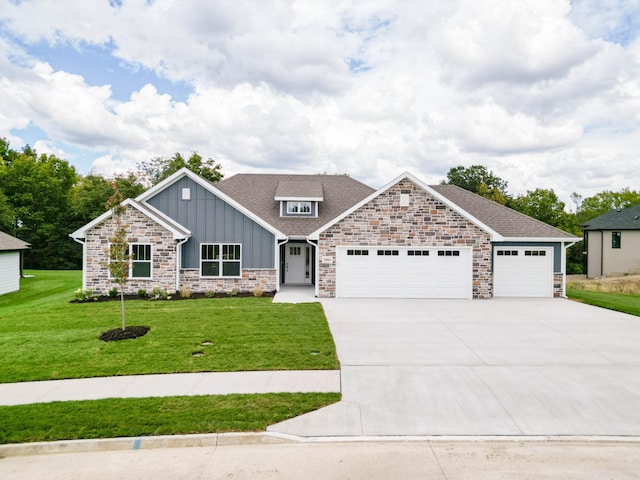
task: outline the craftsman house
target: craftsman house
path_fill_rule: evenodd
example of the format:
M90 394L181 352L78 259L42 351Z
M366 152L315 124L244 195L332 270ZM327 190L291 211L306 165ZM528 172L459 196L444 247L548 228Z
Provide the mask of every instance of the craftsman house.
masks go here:
M347 175L302 175L240 174L213 184L184 168L134 199L125 200L131 254L129 293L159 285L173 292L185 286L193 292L218 292L263 290L275 291L284 285L310 285L318 297L446 298L490 298L494 296L554 297L564 295L566 248L580 239L452 184L430 186L406 172L376 191ZM84 246L83 286L101 294L115 286L106 268L108 239L113 230L112 212L107 212L70 235Z

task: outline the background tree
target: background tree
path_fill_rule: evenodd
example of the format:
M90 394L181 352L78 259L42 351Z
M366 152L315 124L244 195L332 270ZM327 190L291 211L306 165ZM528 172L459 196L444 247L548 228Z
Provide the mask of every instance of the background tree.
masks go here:
M506 204L509 198L507 192L507 182L499 177L482 165L473 165L469 167L459 166L451 168L448 172L446 180L440 183L455 185L502 204Z
M619 208L627 208L635 205L640 204L640 192L631 190L628 187L617 192L606 190L589 197L582 200L576 212L578 224L582 224L611 210Z
M170 158L157 157L145 162L141 162L138 167L153 185L157 184L177 171L185 167L206 179L214 183L220 181L223 177L221 170L221 165L210 158L205 160L196 152L192 152L190 157L186 160L180 153L176 153Z
M110 246L109 244L108 267L112 278L116 280L120 287L122 331L126 329L125 319L124 296L124 289L128 279L129 273L129 262L132 257L129 253L129 246L126 227L124 223L123 217L126 211L126 207L122 206L123 197L114 181L112 183L113 195L110 196L106 204L107 210L112 210L114 221L114 229L113 233L109 238Z
M68 237L70 220L70 192L78 177L75 169L67 162L52 155L37 155L36 151L26 146L19 152L10 149L4 139L0 147L0 154L2 158L2 168L0 168L0 183L4 197L0 199L0 215L4 224L9 223L9 233L30 243L33 247L25 253L25 267L30 268L56 269L75 268L80 264L81 248ZM7 223L8 215L12 218Z

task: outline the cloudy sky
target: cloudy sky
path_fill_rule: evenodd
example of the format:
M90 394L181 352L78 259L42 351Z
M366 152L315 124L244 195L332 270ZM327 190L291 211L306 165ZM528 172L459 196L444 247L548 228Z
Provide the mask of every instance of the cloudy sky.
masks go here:
M512 195L536 188L553 188L571 209L570 192L588 196L606 189L640 188L640 0L350 0L0 0L0 133L15 149L27 144L66 159L83 174L93 169L105 174L126 170L150 158L194 151L222 162L225 175L243 172L302 173L347 173L377 188L407 170L430 183L439 183L452 166L482 164L507 181Z

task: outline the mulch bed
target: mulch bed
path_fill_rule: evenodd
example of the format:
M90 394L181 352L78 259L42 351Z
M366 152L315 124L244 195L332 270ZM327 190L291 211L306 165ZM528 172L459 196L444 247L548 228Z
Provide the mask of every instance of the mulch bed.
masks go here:
M116 341L138 338L143 336L147 334L151 327L141 326L129 326L124 329L120 328L113 329L102 333L99 337L99 339L105 342Z
M254 296L253 292L248 291L246 292L238 292L232 295L222 292L212 294L198 293L193 293L188 297L183 297L178 293L170 295L170 298L156 300L137 295L124 295L124 300L138 300L161 301L192 300L206 298L231 298L236 297L241 298ZM83 301L71 300L70 303L86 303L97 302L120 301L120 294L114 297L106 295L96 295L91 298L91 300ZM276 292L272 291L270 292L263 292L262 297L274 297Z

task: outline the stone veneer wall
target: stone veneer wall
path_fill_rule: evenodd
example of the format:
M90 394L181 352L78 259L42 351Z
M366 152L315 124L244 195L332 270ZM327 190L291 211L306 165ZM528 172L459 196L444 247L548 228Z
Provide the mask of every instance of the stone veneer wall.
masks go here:
M558 298L563 296L563 286L564 274L562 273L554 273L553 288L553 294L554 298Z
M139 289L144 289L148 292L156 285L171 291L175 291L176 273L176 244L170 231L155 222L133 207L128 206L122 221L127 225L128 239L129 243L139 243L152 244L152 279L128 279L125 288L125 294L136 294ZM113 236L115 220L112 216L87 233L85 241L86 245L86 287L95 293L103 295L108 293L114 287L119 288L119 284L110 278L107 265L109 237Z
M491 266L491 247L489 235L409 180L404 179L321 234L319 240L319 265L318 280L320 297L334 297L336 293L336 247L356 245L365 246L440 246L454 247L459 246L473 247L473 265L472 292L473 298L491 298L493 293ZM400 207L400 194L409 194L410 202L408 207Z
M232 278L216 277L200 278L198 269L180 269L181 282L181 286L187 286L191 292L206 292L225 293L233 291L238 292L253 292L258 288L265 292L274 292L277 288L277 274L275 269L242 269L242 278Z

